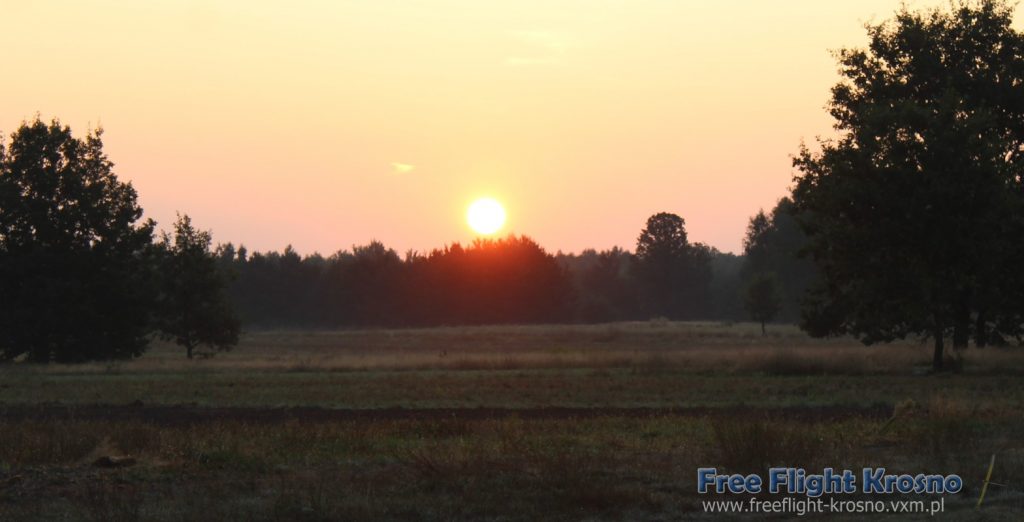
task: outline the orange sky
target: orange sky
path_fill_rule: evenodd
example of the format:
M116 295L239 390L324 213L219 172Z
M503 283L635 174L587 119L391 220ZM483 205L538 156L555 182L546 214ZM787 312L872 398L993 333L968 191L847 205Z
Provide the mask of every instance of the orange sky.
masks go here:
M0 87L0 129L7 133L38 112L45 120L56 116L80 133L99 122L105 129L105 143L120 178L134 182L147 215L168 227L176 210L189 213L199 226L213 230L215 241L233 241L257 250L281 249L290 242L300 253L329 253L377 238L397 250L426 249L473 238L463 216L474 197L491 196L505 203L509 220L504 230L530 235L551 251L633 246L647 216L663 210L684 216L691 239L737 253L749 216L784 195L791 179L790 156L801 142L830 132L831 122L822 108L838 75L829 49L864 44L863 22L891 17L899 2L741 1L734 2L533 0L343 1L0 1L0 46L5 52ZM943 2L912 2L912 6L947 5Z

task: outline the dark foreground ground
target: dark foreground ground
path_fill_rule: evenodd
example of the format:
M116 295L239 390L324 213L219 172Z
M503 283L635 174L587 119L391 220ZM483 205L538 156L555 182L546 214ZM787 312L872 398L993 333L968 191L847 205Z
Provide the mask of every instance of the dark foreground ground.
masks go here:
M591 327L481 328L361 332L269 332L250 334L235 352L191 363L170 347L159 347L139 361L112 366L38 367L19 364L0 369L0 520L665 520L730 518L707 513L696 490L696 468L710 465L729 472L763 472L772 465L799 466L809 469L884 466L895 472L959 473L967 483L963 492L945 497L943 518L957 520L1021 520L1024 506L1024 354L1011 349L967 352L962 373L928 374L928 348L918 344L865 348L846 341L816 342L784 328L763 339L748 326L646 323ZM997 455L991 486L981 510L974 509L992 453ZM849 519L878 518L861 514L810 518ZM924 518L928 515L888 514L885 519Z

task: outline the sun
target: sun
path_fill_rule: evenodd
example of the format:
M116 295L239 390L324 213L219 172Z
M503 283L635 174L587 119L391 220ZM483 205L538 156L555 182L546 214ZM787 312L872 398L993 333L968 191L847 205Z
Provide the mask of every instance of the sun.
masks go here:
M467 221L470 227L476 232L483 235L489 235L495 233L504 225L506 218L506 214L502 205L494 199L490 198L481 198L474 201L469 207L467 213Z

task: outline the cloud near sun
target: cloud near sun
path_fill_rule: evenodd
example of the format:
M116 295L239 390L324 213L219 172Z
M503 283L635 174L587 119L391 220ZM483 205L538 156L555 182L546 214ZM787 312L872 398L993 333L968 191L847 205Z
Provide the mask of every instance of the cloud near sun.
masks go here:
M412 171L415 169L415 165L404 163L397 162L393 162L391 165L395 173L407 173Z

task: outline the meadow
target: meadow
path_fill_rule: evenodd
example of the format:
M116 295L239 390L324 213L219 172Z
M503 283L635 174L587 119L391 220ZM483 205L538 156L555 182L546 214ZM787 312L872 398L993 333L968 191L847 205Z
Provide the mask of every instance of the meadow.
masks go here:
M793 327L772 325L766 337L752 324L652 322L599 325L506 326L389 330L247 332L235 351L189 361L176 346L159 343L141 359L113 364L0 366L0 520L667 520L715 518L704 512L696 488L696 468L710 465L729 472L761 472L773 465L850 468L884 466L895 472L958 473L966 480L964 492L946 497L946 519L1018 520L1024 509L1024 351L1014 347L974 349L955 355L954 372L931 373L931 346L918 340L866 347L850 339L810 339ZM992 453L998 456L983 509L974 509Z

